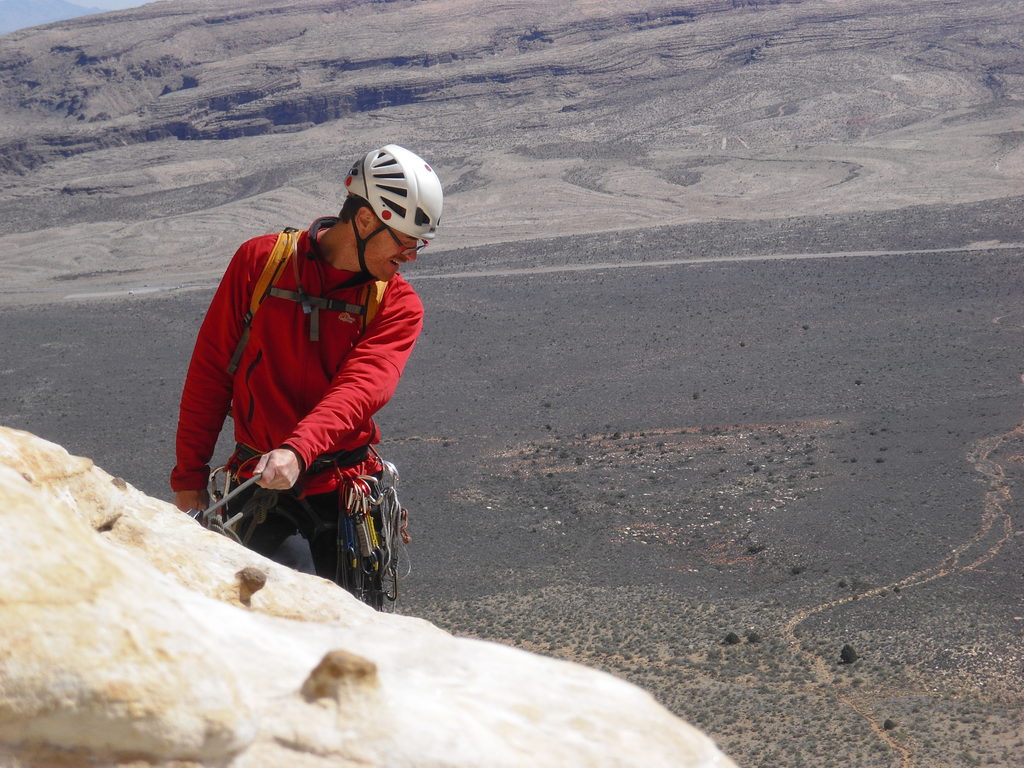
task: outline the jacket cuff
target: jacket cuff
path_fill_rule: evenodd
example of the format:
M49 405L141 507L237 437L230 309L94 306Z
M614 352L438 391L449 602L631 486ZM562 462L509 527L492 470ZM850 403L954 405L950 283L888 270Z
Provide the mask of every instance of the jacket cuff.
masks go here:
M290 444L284 443L279 448L288 450L295 454L298 460L299 466L299 471L300 475L304 473L309 464L309 463L299 450L299 449Z
M196 490L206 490L208 485L209 475L209 468L203 468L202 470L189 472L180 472L176 467L171 476L170 483L173 492Z

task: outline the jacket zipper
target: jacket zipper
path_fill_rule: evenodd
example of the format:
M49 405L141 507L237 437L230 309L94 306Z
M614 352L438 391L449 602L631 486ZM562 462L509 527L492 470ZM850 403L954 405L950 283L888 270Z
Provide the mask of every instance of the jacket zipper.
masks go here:
M249 397L249 404L247 416L247 423L251 423L254 415L255 399L250 384L250 378L255 368L262 358L262 348L257 353L254 359L247 368L245 378L246 386L246 390Z

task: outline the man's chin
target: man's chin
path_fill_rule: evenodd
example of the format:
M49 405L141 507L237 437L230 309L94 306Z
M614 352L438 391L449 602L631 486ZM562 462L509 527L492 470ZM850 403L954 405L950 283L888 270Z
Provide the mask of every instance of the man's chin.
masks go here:
M400 266L389 262L378 272L371 272L376 280L386 282L390 281L393 277L399 273Z

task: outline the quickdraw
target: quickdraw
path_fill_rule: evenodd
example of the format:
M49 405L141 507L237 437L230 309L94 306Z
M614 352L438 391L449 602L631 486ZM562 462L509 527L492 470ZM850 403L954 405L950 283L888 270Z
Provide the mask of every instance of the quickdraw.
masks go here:
M339 557L337 581L366 602L381 610L385 599L393 603L398 600L400 580L409 570L405 555L405 545L411 541L408 531L408 512L400 504L397 493L398 475L395 465L382 460L384 470L379 477L363 475L346 480L344 502L339 512L339 554L344 553L344 557Z

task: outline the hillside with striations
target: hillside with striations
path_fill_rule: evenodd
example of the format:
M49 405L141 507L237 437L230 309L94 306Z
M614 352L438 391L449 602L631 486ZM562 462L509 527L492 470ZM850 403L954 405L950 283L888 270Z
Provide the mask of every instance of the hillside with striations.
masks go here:
M191 275L213 280L235 234L304 221L313 205L337 206L339 180L358 149L388 139L416 146L443 170L450 201L440 248L719 219L746 219L975 201L1017 194L1024 158L1020 128L1024 22L1013 2L958 4L797 1L783 2L505 2L482 5L476 2L173 1L13 33L0 38L0 243L26 259L8 291L70 289L112 257L126 270L160 268L175 282L194 281L179 268L179 247L190 253ZM79 249L70 271L46 257L33 231L47 231L47 250Z

